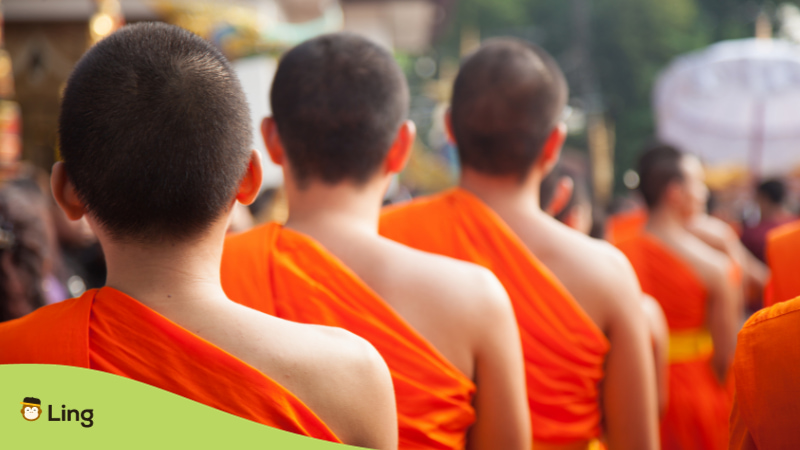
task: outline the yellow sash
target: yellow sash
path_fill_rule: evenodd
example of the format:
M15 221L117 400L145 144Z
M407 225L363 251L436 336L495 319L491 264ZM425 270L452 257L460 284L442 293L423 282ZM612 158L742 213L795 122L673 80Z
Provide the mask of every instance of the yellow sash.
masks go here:
M675 363L686 362L704 358L710 356L713 352L713 341L710 332L704 328L687 330L671 331L669 337L669 363Z
M556 444L539 442L534 440L533 447L534 450L602 450L604 448L598 439L594 439L589 441L584 441L567 444Z

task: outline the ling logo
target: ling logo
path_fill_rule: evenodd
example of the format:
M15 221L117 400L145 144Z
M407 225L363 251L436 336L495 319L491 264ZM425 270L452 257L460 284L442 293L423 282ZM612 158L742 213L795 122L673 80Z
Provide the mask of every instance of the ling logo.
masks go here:
M61 411L60 418L53 415L53 405L48 405L48 422L62 422L80 421L83 428L91 428L94 423L94 409L86 409L82 411L75 409L67 409L65 405L61 405ZM42 407L40 399L32 397L25 397L22 403L23 407L21 411L24 419L31 422L39 419L43 413Z
M22 403L23 407L21 412L25 420L30 421L34 421L38 419L41 415L42 410L41 406L41 402L38 398L30 397L25 397Z

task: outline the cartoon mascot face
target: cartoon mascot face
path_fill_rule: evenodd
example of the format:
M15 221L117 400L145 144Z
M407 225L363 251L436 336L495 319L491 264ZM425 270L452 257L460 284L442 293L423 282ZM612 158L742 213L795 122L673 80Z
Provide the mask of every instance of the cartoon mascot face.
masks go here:
M40 417L41 413L41 401L37 398L30 397L26 397L23 402L20 403L23 405L21 412L26 421L35 421Z

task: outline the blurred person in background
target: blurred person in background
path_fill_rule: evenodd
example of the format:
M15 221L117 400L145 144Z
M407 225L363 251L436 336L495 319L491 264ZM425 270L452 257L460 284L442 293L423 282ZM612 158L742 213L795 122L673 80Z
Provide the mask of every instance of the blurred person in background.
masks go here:
M745 247L762 262L766 262L765 253L766 237L769 231L777 227L793 221L797 218L786 206L787 189L785 184L782 180L773 179L762 182L757 188L756 198L760 213L760 220L755 226L745 227L742 233L741 240Z
M559 163L542 181L540 193L540 203L544 211L568 226L586 235L590 235L594 224L593 215L594 208L586 180L582 177L578 176L577 171L572 170Z
M540 203L544 211L569 227L588 235L594 227L593 220L593 213L594 207L586 178L560 163L542 180L540 195ZM662 417L666 410L668 399L668 385L667 381L669 338L668 327L664 313L661 307L655 299L648 295L643 293L641 305L647 321L652 343L658 393L659 412Z
M45 200L34 183L14 181L5 183L0 190L0 281L0 322L21 317L46 304L59 300L63 300L66 294L58 283L53 281L51 274L52 265L52 250L48 242L48 213Z
M648 218L644 231L617 244L633 264L644 292L657 300L665 313L670 332L668 389L669 393L667 410L661 425L662 450L722 450L727 448L728 424L731 403L728 373L735 349L736 333L741 323L741 304L740 277L737 267L727 255L711 247L687 230L689 222L705 209L708 194L701 163L697 158L666 145L656 145L645 151L638 162L639 189L648 207Z
M766 238L765 256L771 273L769 282L764 292L764 306L769 306L792 299L800 295L800 276L798 276L798 267L800 267L800 220L796 220L775 228L769 231Z

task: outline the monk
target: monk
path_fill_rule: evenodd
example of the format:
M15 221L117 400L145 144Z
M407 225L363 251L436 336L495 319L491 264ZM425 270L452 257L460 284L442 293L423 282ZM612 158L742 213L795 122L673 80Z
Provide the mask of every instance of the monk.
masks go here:
M567 84L555 61L540 48L514 39L490 40L464 62L454 84L451 109L446 122L456 142L462 167L460 187L387 209L381 219L380 234L416 248L477 263L493 271L507 290L513 304L523 342L531 421L536 449L591 449L602 438L613 449L656 449L658 439L655 379L648 332L640 306L641 292L629 263L618 250L568 227L546 214L538 205L541 180L557 162L567 130L561 120L567 97Z
M800 326L800 297L761 310L751 316L739 333L733 368L736 388L736 395L731 420L730 450L781 449L800 449L800 434L797 429L800 400L796 386L800 371L796 363L800 357L800 346L796 345L797 330Z
M569 227L588 235L593 226L593 205L585 179L559 164L542 182L540 194L540 202L545 212L554 217ZM668 401L668 391L667 376L669 343L668 328L663 310L655 299L643 293L641 305L649 329L654 358L658 397L658 408L660 416L665 414Z
M683 154L670 146L661 145L650 149L641 156L638 169L641 180L639 188L648 207L648 221L643 233L618 244L631 261L644 291L659 302L665 313L670 333L669 404L661 425L662 449L709 450L725 448L730 408L730 398L725 383L735 347L735 335L741 317L740 290L735 266L727 255L714 249L687 230L688 222L704 209L708 191L704 183L702 166L696 157Z
M63 161L54 165L51 179L53 195L70 220L86 217L103 247L108 267L107 287L86 292L82 297L41 308L25 317L0 325L0 364L62 364L99 370L131 378L262 424L317 438L378 449L397 449L396 421L391 378L379 354L367 342L343 330L288 322L230 302L221 288L219 270L225 232L235 202L249 203L257 196L262 178L259 155L251 146L250 116L243 91L230 65L213 46L190 32L167 24L145 23L127 26L94 46L78 63L66 86L61 107L59 134Z
M407 120L409 96L405 78L390 54L376 44L352 34L333 34L306 41L281 58L271 89L271 116L263 121L262 132L271 160L282 166L290 214L286 226L270 223L227 240L222 266L223 287L231 298L255 309L299 322L340 326L370 341L386 360L393 377L397 402L400 449L530 449L531 441L519 334L507 294L494 276L484 268L407 248L378 235L378 222L382 200L393 175L403 169L416 134L413 122Z
M771 276L764 294L764 306L770 306L774 304L792 299L800 295L800 279L797 275L797 269L800 262L798 258L800 254L800 221L794 221L773 229L767 234L765 252L765 256L771 272Z

